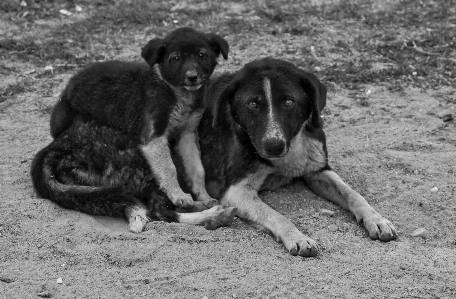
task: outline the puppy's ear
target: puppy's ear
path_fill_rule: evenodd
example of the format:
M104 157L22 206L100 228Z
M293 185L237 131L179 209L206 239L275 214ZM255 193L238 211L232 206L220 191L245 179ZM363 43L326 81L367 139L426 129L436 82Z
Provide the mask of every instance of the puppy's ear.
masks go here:
M318 78L314 75L301 70L299 70L300 83L308 95L311 102L312 111L311 118L311 123L314 128L322 128L321 112L324 108L326 104L326 97L327 89L325 85L320 82Z
M222 105L230 103L230 98L233 97L239 86L240 81L236 79L235 74L225 74L213 79L212 78L210 83L206 89L205 98L205 107L211 111L213 119L212 122L212 127L215 128L219 125L219 118L222 116L223 112L221 109Z
M227 41L218 35L213 34L209 34L209 42L214 52L216 53L217 57L221 54L226 61L228 58L229 46Z
M142 48L141 55L146 62L152 67L153 65L162 61L165 53L165 48L164 43L162 39L155 39L151 40Z

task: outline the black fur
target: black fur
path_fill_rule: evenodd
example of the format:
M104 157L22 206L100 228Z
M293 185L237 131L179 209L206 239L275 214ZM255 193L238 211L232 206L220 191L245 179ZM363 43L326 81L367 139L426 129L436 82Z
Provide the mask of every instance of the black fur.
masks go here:
M176 102L176 98L168 84L178 87L193 86L206 83L217 64L216 60L220 53L227 59L229 48L227 42L218 35L202 33L189 28L179 28L172 32L164 39L153 39L142 50L141 54L149 66L137 63L114 61L95 63L72 77L52 112L50 127L51 134L55 139L67 128L77 113L81 113L89 115L124 132L143 135L143 141L149 141L152 136L147 136L152 126L156 135L162 134L166 128L170 113ZM190 83L185 76L189 72L194 72L198 79ZM197 100L203 98L204 86L195 92ZM153 68L157 64L164 82ZM172 55L178 55L179 61L175 62L171 59ZM201 101L194 105L202 107ZM204 51L204 57L197 56Z
M125 210L146 205L149 211L148 217L155 220L176 221L177 215L171 202L158 190L147 162L143 157L138 147L138 138L131 135L122 133L117 130L82 115L78 115L68 129L35 156L32 165L31 174L35 189L40 196L47 198L57 203L64 208L77 210L91 214L126 218Z
M171 142L178 137L186 118L170 117L171 113L176 110L177 102L186 107L177 109L177 113L190 113L203 108L204 85L214 70L220 53L227 58L229 48L227 42L217 35L201 33L189 28L181 28L172 32L165 38L152 40L143 48L141 54L148 64L116 61L96 63L84 69L71 78L54 109L51 118L51 134L55 139L51 144L39 152L34 159L31 171L34 187L40 196L50 199L63 207L93 214L128 218L130 209L149 207L149 218L176 222L174 207L159 187L153 177L148 163L139 147L166 133ZM176 56L180 57L178 61L171 60Z
M228 187L254 172L260 164L270 165L269 159L263 157L260 152L261 144L257 137L258 132L262 133L264 116L265 112L258 111L252 112L246 107L246 103L253 99L263 101L256 98L260 92L258 84L263 76L268 76L279 82L284 86L289 86L289 90L281 90L278 85L272 90L293 96L297 107L292 111L282 111L281 123L287 133L287 142L293 139L302 127L305 121L309 120L305 128L305 135L322 143L327 157L325 134L322 128L320 113L326 103L326 87L312 74L304 71L285 61L270 58L266 58L246 64L238 73L225 74L213 79L207 89L206 96L206 110L199 126L200 145L202 160L206 173L207 188L211 196L219 198ZM290 93L295 86L301 86L302 90L294 90L294 94Z

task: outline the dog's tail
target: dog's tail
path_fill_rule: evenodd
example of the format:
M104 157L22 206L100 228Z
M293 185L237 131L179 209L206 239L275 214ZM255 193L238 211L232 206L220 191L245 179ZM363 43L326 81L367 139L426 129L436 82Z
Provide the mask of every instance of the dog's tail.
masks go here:
M133 196L127 195L122 193L122 188L118 187L98 187L78 185L67 185L60 182L55 175L55 171L61 158L61 152L49 148L52 144L38 152L32 163L31 171L31 175L34 187L36 191L40 196L51 200L64 208L81 211L92 215L107 216L126 218L130 223L130 230L140 232L146 222L152 219L161 221L174 222L178 222L178 215L174 207L168 199L160 197L149 202L153 202L153 206L146 206L142 200Z

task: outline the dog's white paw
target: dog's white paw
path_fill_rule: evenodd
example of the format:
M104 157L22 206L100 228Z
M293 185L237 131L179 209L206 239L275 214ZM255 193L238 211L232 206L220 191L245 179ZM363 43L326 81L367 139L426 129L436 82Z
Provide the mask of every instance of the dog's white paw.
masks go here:
M391 222L387 219L382 216L374 210L367 213L361 220L363 222L364 226L368 232L371 239L377 240L377 239L385 242L393 240L397 238L397 232L395 228Z
M194 203L192 196L183 192L178 192L180 193L175 193L170 195L169 198L173 205L180 208L189 208L193 207Z
M134 233L139 233L143 231L144 227L148 221L147 217L139 216L141 215L136 215L136 216L129 218L129 230Z
M282 241L285 247L289 253L295 256L297 255L305 257L315 257L318 253L318 246L316 242L312 239L308 237L295 228L289 230L283 235L278 237L278 241Z
M210 209L206 211L210 212L209 211L214 214L210 217L210 219L205 220L204 227L209 230L213 230L223 226L227 226L231 224L232 221L236 215L237 209L233 207L224 207L220 205L218 206L213 207Z
M196 200L199 202L200 202L207 208L211 208L220 204L219 201L213 198L208 195L198 195Z

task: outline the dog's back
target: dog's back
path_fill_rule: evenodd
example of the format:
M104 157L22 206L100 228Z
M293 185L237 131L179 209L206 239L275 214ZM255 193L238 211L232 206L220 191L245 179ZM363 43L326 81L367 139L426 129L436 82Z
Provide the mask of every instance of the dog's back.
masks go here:
M160 135L168 124L171 111L179 100L186 105L203 106L202 100L204 92L202 87L212 74L217 63L217 58L221 53L226 60L229 51L228 43L218 35L202 33L189 28L180 28L170 33L165 39L152 39L142 50L141 55L148 65L144 64L118 61L112 61L93 64L75 75L70 81L53 110L51 117L51 134L55 139L70 125L72 120L78 113L87 114L103 123L132 134L144 134L143 129L156 135ZM188 100L199 103L189 103Z
M78 113L89 115L104 123L122 131L134 134L140 134L147 114L152 112L154 118L158 123L166 125L166 121L172 108L176 104L176 99L168 85L161 80L156 73L152 71L145 64L117 61L95 63L81 71L70 80L53 110L51 118L51 134L55 138L68 127L68 123Z

